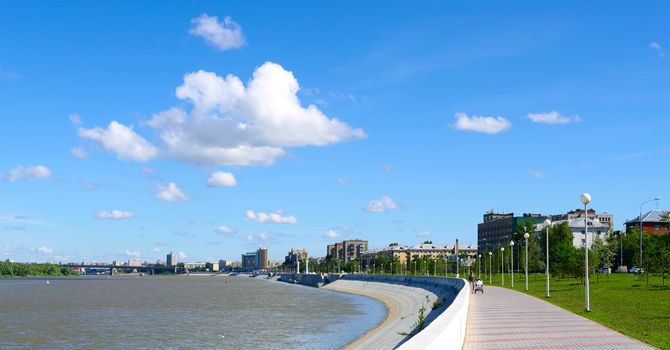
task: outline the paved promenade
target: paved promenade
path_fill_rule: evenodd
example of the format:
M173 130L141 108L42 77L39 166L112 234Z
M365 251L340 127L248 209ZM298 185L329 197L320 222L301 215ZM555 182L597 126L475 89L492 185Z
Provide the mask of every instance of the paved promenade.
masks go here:
M464 349L654 349L647 345L587 319L562 309L547 302L525 294L498 287L485 286L485 294L471 295Z

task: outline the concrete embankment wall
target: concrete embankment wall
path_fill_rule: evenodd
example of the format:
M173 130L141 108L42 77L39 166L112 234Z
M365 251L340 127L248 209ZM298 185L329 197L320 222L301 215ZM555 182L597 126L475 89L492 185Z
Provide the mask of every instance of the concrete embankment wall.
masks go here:
M323 276L316 274L312 275L296 274L282 274L279 279L280 281L303 284L318 287L335 281L339 279L401 284L430 290L437 289L449 290L454 292L455 296L447 308L421 331L398 347L399 350L448 349L462 349L465 337L470 295L470 289L466 280L458 278L453 278L418 276L371 275L347 274L330 274Z
M324 285L324 279L321 275L317 274L280 274L278 280L283 282L294 283L315 287L320 287Z
M364 275L346 275L327 275L327 279L332 282L338 279L403 284L421 288L432 289L436 288L451 289L455 291L455 296L450 305L421 331L405 342L397 349L402 350L443 349L461 349L464 343L465 337L470 294L470 289L466 280L458 278L452 278L417 276Z

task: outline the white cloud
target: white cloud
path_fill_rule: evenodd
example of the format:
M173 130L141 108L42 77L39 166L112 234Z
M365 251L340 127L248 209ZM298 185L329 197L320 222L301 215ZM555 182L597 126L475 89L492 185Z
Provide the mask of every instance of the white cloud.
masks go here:
M296 94L301 89L293 73L274 63L267 62L256 69L246 88L239 77L231 75L223 77L211 72L199 71L185 75L183 84L177 88L175 96L190 103L193 107L190 113L181 108L173 108L154 115L146 124L157 130L168 154L183 161L222 166L272 165L278 158L285 156L287 147L322 146L367 136L362 129L354 129L337 119L330 119L314 105L302 106Z
M209 16L203 13L200 17L194 18L190 21L195 25L188 32L193 35L201 37L210 45L222 51L240 48L246 44L246 42L240 25L232 20L231 17L225 17L221 23L216 16Z
M324 237L335 240L340 238L341 236L342 235L338 232L334 230L328 230L328 231L324 233Z
M81 118L78 114L74 113L69 115L68 118L72 124L78 126L82 124L82 122Z
M53 253L53 249L49 247L43 246L39 247L38 246L37 250L39 253L46 254L51 254Z
M386 164L382 166L382 170L386 172L390 172L394 169L393 168L391 165L387 164Z
M427 231L421 231L415 234L417 235L415 236L420 237L427 237L431 235L431 232Z
M178 186L175 182L170 182L163 185L158 185L158 190L156 195L158 199L165 201L173 202L180 201L187 201L191 198L183 192Z
M246 219L262 223L269 222L285 224L295 224L298 222L296 216L283 216L283 211L279 210L269 213L260 212L256 213L252 210L247 210L246 215Z
M233 174L229 172L214 172L209 178L207 184L208 187L231 187L237 185L237 181Z
M180 251L178 253L177 251L178 258L181 259L186 259L188 257L184 252Z
M387 196L383 196L381 199L377 199L369 201L368 205L366 206L365 211L370 212L383 212L389 210L397 209L399 207L397 203L391 198Z
M83 148L79 147L75 147L70 150L70 154L74 157L82 160L87 159L88 155L86 151Z
M96 127L91 129L87 129L82 127L78 128L78 133L80 137L95 141L101 144L103 148L114 153L121 159L139 161L148 161L158 157L159 151L157 148L141 136L133 131L133 129L117 122L114 120L105 128Z
M126 256L134 258L138 258L140 256L140 252L136 251L125 250L124 253Z
M529 174L533 177L540 179L544 179L545 178L545 174L541 171L533 169L529 169Z
M342 185L346 185L348 183L346 179L341 177L337 177L336 180L338 184Z
M237 232L237 230L229 227L222 225L216 228L216 232L221 233L227 235L233 234Z
M51 170L45 166L41 165L33 166L27 166L17 165L7 174L3 176L4 180L11 182L15 182L24 179L39 179L41 180L46 179L52 176Z
M456 122L453 128L460 130L484 133L495 134L507 130L511 127L511 122L503 117L496 117L474 116L470 117L465 113L455 113Z
M134 212L115 210L111 210L113 211L101 211L96 214L96 217L100 219L116 219L114 220L132 218L136 215Z
M155 246L153 248L149 249L149 252L154 253L159 253L161 249L159 248L161 247Z
M661 50L662 48L662 47L659 43L655 42L651 42L649 45L649 48L656 50Z
M527 116L531 121L535 123L552 124L566 124L580 122L581 118L577 115L571 116L563 116L558 112L554 111L544 113L529 113Z

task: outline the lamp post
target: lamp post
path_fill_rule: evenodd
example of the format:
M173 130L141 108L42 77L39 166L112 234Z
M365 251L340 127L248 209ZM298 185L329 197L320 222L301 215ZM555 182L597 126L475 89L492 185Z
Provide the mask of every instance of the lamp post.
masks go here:
M489 280L489 284L492 284L492 257L493 253L490 251L489 250L490 263Z
M514 240L510 241L510 254L511 268L511 287L514 288L514 269L513 260L513 256Z
M549 218L545 219L544 224L546 231L546 253L545 251L546 259L546 266L545 264L546 272L546 297L549 298L550 296L550 292L549 271L549 228L551 225L551 221Z
M502 283L501 281L503 288L504 286L504 247L502 247L500 248L501 254L501 269Z
M482 255L480 253L478 256L478 278L482 277L481 276L481 259Z
M640 259L639 263L641 267L642 266L643 246L642 248L643 236L643 228L642 213L642 209L644 205L645 204L654 201L658 201L662 198L658 197L657 197L656 198L645 201L641 203L640 208L639 224L640 228Z
M456 278L459 278L460 277L459 270L459 260L460 260L458 256L456 256Z
M524 232L525 244L525 291L528 291L528 239L530 235L527 231L525 234Z
M591 200L590 194L586 193L582 193L580 197L581 202L584 204L584 208L585 242L585 310L590 313L589 279L588 250L589 252L588 238L587 211L587 207Z

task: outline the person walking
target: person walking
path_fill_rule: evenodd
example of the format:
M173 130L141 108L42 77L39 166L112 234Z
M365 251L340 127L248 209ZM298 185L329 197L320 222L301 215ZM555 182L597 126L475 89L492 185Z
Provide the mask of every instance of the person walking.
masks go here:
M469 276L468 278L470 283L471 289L471 291L474 291L474 275L472 271L470 271Z

